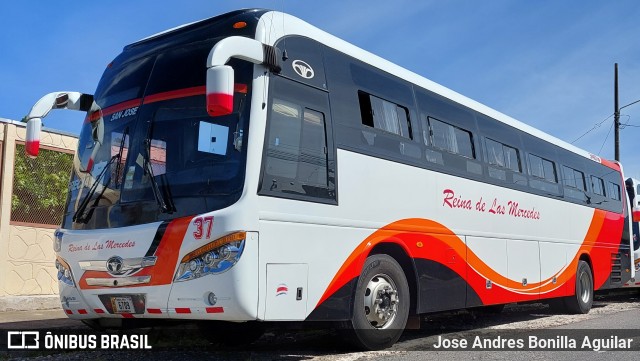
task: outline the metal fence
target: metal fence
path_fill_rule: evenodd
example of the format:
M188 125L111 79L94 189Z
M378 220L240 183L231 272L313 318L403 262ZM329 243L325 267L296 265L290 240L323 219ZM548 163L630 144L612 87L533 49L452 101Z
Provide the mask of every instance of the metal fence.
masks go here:
M13 189L11 201L11 215L10 220L12 224L31 224L57 226L61 224L61 218L64 213L64 207L67 197L70 173L72 168L73 154L68 152L42 148L37 158L33 159L25 155L25 145L21 143L16 143L14 166Z

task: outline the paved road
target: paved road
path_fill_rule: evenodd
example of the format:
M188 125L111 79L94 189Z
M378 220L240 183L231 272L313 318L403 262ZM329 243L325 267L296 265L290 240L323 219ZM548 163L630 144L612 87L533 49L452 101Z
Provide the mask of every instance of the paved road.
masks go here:
M218 360L307 360L330 361L379 360L405 361L422 360L455 361L467 359L482 360L541 360L566 361L594 359L636 360L640 351L632 352L608 351L604 349L597 351L437 351L434 346L438 341L438 337L452 339L468 338L471 342L478 335L481 339L512 338L524 338L541 330L553 330L543 336L551 339L560 334L571 336L580 341L583 334L599 332L596 336L610 336L615 333L632 339L632 345L640 346L640 300L637 293L625 293L611 296L598 296L591 312L587 315L559 315L551 313L547 306L539 304L521 305L509 305L501 315L485 315L480 313L464 311L430 316L424 319L420 330L406 331L400 341L390 349L377 352L355 352L341 340L340 334L331 330L295 330L269 329L261 339L249 347L233 348L211 343L194 332L194 327L166 327L140 331L152 336L154 349L150 351L91 351L64 353L13 351L9 353L0 353L0 360L7 357L12 359L81 360L91 359L110 360L138 360L157 359L182 361L203 358ZM76 330L80 332L88 329L78 321L69 320L59 311L0 314L0 330L26 329L31 328ZM611 331L616 329L632 330L624 336L624 331Z

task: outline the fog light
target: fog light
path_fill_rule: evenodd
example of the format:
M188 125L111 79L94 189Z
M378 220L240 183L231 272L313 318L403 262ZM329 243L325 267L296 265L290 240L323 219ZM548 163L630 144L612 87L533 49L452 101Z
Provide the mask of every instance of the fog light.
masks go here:
M207 296L207 303L212 306L216 304L217 302L217 297L213 292L209 292Z

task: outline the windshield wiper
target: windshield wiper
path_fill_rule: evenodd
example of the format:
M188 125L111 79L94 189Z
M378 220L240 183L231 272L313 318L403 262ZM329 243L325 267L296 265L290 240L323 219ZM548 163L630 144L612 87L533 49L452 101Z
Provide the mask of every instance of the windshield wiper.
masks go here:
M92 216L94 209L98 204L100 199L103 197L104 193L111 182L111 176L109 176L109 180L103 187L99 195L94 202L91 208L87 214L84 213L91 199L95 193L100 182L100 181L106 172L117 158L118 162L118 166L116 169L116 176L119 174L120 164L124 147L126 138L128 134L128 128L126 128L123 133L119 148L118 153L112 156L95 180L87 195L83 199L73 216L72 221L78 223L87 223Z
M172 213L176 210L170 193L166 193L166 199L156 180L151 162L151 138L152 134L153 120L150 120L146 138L144 142L146 154L143 158L144 167L143 168L145 173L149 178L154 197L162 213ZM166 185L166 181L163 177L163 189L168 187Z

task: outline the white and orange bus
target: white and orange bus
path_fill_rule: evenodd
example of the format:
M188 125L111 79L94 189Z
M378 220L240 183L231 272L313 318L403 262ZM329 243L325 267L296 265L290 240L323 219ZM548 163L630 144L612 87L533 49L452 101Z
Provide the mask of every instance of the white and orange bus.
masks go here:
M108 65L93 95L70 92L49 93L29 113L27 151L36 156L41 119L52 109L72 109L88 112L80 133L64 219L55 236L61 303L67 315L96 325L142 319L208 319L216 330L255 330L266 321L336 321L362 348L377 349L393 345L409 321L429 312L549 299L559 300L569 312L586 313L591 308L594 291L623 286L633 275L627 204L621 164L603 160L354 46L289 15L257 9L232 12L158 34L128 46Z

